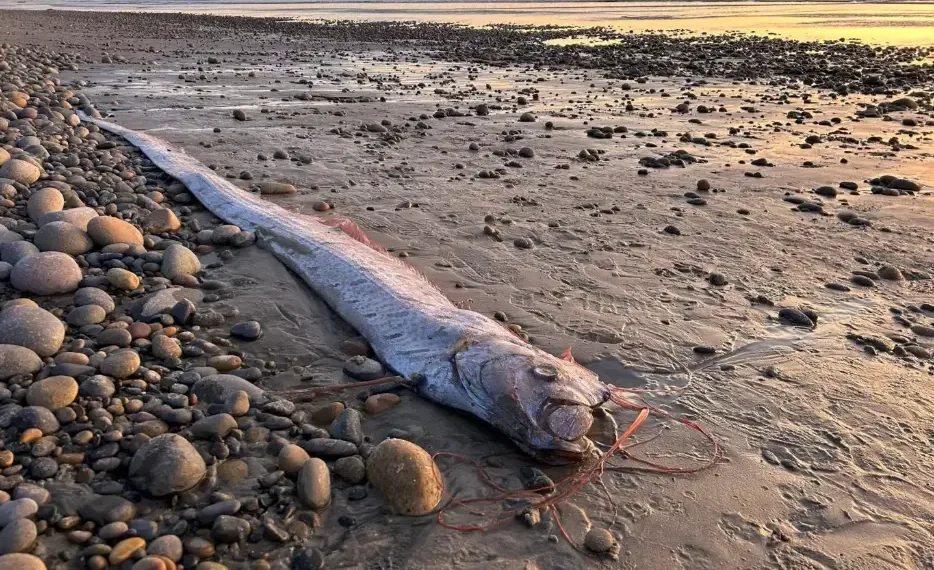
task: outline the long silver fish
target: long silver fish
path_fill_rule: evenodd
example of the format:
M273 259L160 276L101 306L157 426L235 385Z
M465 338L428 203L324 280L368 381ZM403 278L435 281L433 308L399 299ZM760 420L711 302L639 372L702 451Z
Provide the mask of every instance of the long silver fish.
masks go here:
M398 259L367 244L364 236L351 237L353 225L328 223L320 218L298 215L236 187L181 150L156 137L82 114L81 118L123 138L140 149L158 167L184 184L205 207L226 222L257 233L275 256L308 284L331 308L364 336L380 359L408 381L419 394L438 403L467 412L500 430L524 451L542 461L554 463L580 461L594 447L586 436L593 422L592 410L609 399L610 391L594 373L566 359L553 356L517 338L497 322L478 313L458 308L422 275Z

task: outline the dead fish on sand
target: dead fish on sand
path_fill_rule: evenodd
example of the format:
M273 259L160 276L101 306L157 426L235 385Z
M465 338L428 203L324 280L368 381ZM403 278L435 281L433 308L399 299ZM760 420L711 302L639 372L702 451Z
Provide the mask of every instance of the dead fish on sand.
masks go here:
M123 138L140 149L158 167L184 184L203 205L224 221L256 233L280 261L302 278L333 310L363 335L381 360L405 378L408 384L423 396L438 403L470 413L501 431L526 452L541 461L556 463L581 461L595 449L586 436L593 422L592 410L610 399L612 389L600 381L595 373L566 358L556 357L522 341L497 322L478 313L457 307L414 269L372 244L353 223L345 220L297 215L236 187L179 148L153 136L81 114L81 118Z

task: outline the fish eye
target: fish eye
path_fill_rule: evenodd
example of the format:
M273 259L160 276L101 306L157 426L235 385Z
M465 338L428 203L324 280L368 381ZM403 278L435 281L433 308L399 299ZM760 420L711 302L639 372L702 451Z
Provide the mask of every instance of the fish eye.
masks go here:
M534 375L545 380L551 381L557 379L557 370L553 366L545 365L541 365L539 366L535 366L532 371L533 371Z

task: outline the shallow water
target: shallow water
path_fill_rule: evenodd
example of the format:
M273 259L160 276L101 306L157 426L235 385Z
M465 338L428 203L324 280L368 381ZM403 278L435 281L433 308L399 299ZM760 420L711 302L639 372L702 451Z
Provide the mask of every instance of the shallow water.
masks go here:
M241 2L164 0L154 3L143 3L123 0L52 0L46 1L20 0L0 0L0 6L33 9L62 8L85 10L117 10L207 13L234 15L294 17L306 19L336 19L455 22L473 26L493 24L555 25L581 27L607 26L626 31L689 31L693 33L720 33L736 31L746 33L769 34L804 40L835 40L843 38L878 44L934 46L934 3L762 2L449 2Z

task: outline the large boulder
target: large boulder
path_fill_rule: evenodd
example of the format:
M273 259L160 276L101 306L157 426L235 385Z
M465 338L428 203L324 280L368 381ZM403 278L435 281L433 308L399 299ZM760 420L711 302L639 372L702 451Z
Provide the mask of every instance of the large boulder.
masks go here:
M0 343L25 347L31 350L41 357L50 356L56 353L63 342L66 329L64 323L43 308L21 305L3 310L0 314Z
M22 291L39 295L53 295L73 292L77 289L82 279L81 269L69 254L53 251L46 251L23 258L14 266L11 275L11 282L14 287Z
M133 457L129 466L129 478L136 487L155 497L162 497L187 491L197 485L206 475L206 466L202 457L190 442L178 434L164 434L155 437L143 444Z

